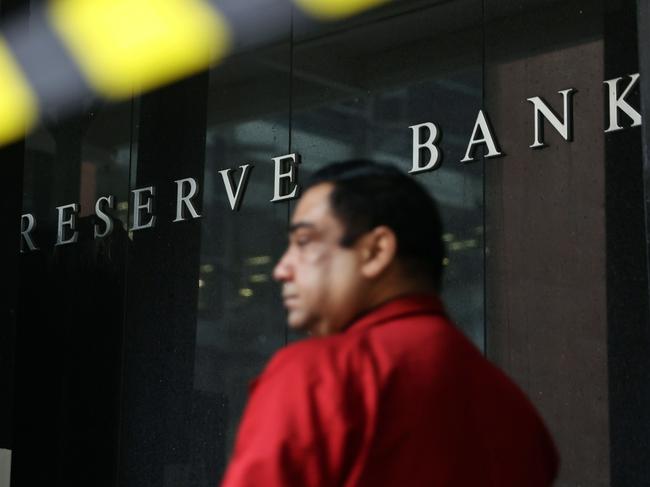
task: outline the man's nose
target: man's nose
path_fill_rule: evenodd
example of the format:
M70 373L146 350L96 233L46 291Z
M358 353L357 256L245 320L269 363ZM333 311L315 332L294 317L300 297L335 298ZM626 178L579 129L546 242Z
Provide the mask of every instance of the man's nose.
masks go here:
M273 270L273 278L277 281L284 282L290 280L292 274L291 265L289 261L288 249L282 256L276 265Z

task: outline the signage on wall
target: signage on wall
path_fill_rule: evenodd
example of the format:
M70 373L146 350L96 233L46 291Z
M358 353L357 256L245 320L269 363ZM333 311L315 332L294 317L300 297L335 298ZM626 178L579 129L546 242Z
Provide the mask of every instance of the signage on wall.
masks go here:
M532 105L533 127L531 149L545 148L544 127L547 123L567 141L572 141L573 113L572 100L575 89L569 88L558 92L562 99L564 113L559 117L540 96L526 99ZM604 81L607 94L607 126L604 133L622 130L621 119L622 114L631 121L630 127L640 126L642 122L641 113L627 101L628 95L638 82L640 75L637 73ZM409 175L439 169L442 159L442 151L438 144L441 138L441 128L434 122L426 122L408 126L412 133L412 165ZM461 163L475 162L477 149L483 148L483 158L491 158L503 155L498 143L497 135L490 124L488 115L482 109L478 111ZM301 158L296 152L272 158L274 165L273 192L272 203L293 199L298 195L299 187L296 168ZM131 221L130 232L154 227L157 221L152 207L156 192L154 185L131 190ZM176 186L176 209L174 223L201 217L193 203L199 192L198 181L192 177L173 181ZM230 208L235 211L240 207L251 171L251 164L244 164L237 167L219 171L224 185ZM80 208L77 202L56 207L57 217L56 247L78 242L77 217ZM95 239L104 238L111 234L114 228L113 220L107 212L115 207L114 196L100 196L95 203L95 214L98 220L93 229ZM21 253L36 251L39 247L33 235L37 222L33 214L28 213L21 215L20 248ZM234 172L239 172L238 181L233 181Z

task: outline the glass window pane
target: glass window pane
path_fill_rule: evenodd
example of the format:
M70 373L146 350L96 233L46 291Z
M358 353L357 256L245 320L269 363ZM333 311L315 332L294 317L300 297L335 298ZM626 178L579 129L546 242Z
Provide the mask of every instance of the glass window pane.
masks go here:
M434 196L439 204L444 223L447 248L443 296L451 314L468 336L482 349L484 339L483 294L483 189L481 155L472 163L461 163L482 99L482 62L479 33L481 5L475 2L463 2L464 13L462 21L456 16L459 5L433 6L424 4L410 11L404 8L354 27L317 36L298 36L294 46L292 147L302 155L302 178L326 163L353 158L369 158L394 164L406 171L412 168L411 156L413 139L411 126L428 122L435 122L442 132L438 144L443 156L443 163L439 169L414 175ZM423 149L422 166L429 160L429 152ZM431 134L421 129L423 144ZM459 29L451 35L450 29Z
M236 56L205 73L142 97L139 110L138 155L132 188L153 188L155 223L151 228L131 231L133 241L127 287L129 302L126 323L125 387L122 462L123 485L219 485L252 380L260 372L272 353L285 344L284 315L277 286L270 275L284 245L288 211L287 203L272 203L274 168L272 158L289 152L290 14L286 11L286 37L275 45ZM179 199L179 195L187 195L195 213ZM131 195L131 214L137 204ZM239 206L233 209L235 198L239 197Z
M247 399L249 382L260 372L274 351L284 345L286 333L279 289L272 277L272 270L285 245L288 209L288 202L272 203L274 170L272 158L289 153L289 46L287 42L278 47L239 57L211 72L206 148L204 210L204 218L201 245L201 268L194 383L195 392L205 406L221 417L217 436L205 440L219 445L218 456L204 451L206 465L223 469L228 459L240 417ZM233 210L231 199L239 189L242 193L238 209ZM228 175L233 195L227 195L223 171L231 169ZM250 165L244 174L243 165Z

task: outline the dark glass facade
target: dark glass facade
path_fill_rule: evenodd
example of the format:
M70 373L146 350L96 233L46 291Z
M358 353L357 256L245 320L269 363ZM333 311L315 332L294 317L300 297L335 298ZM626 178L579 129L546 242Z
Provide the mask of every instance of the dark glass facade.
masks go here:
M9 189L2 194L6 232L1 254L9 285L3 299L1 337L0 449L11 450L11 486L51 485L139 486L217 486L227 462L250 382L277 349L300 337L288 333L272 268L283 250L293 199L275 200L275 157L299 153L298 182L329 161L369 157L412 170L414 126L434 122L440 130L441 167L413 174L438 200L444 220L447 253L442 297L456 323L475 344L518 383L541 412L558 445L563 465L557 486L646 486L650 481L648 456L650 428L650 348L643 130L619 108L620 130L606 131L611 122L606 81L619 78L619 96L647 57L647 33L635 2L459 0L446 1L400 1L343 23L316 27L299 23L287 3L281 35L274 44L246 50L208 71L121 104L92 106L74 118L47 114L41 127L21 142L0 150ZM499 154L493 158L486 143L467 153L479 114L484 114ZM564 119L562 90L571 89L572 119L566 138L546 118ZM642 76L625 98L631 107L642 112L649 78ZM545 147L535 149L535 96L553 112L541 120ZM24 214L33 215L32 242L18 236L27 223ZM65 222L76 211L77 242L65 243L75 232ZM106 229L105 212L114 230L106 237L94 237ZM293 189L289 183L279 188L285 195ZM179 205L178 192L190 197Z

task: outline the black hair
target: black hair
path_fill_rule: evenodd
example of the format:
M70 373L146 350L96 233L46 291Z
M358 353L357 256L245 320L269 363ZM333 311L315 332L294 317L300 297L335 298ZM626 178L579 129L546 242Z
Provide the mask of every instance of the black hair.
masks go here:
M410 271L420 276L429 278L436 289L440 289L444 254L444 246L442 238L442 225L436 203L426 190L413 178L392 165L382 164L370 160L356 159L332 164L322 168L310 176L303 187L303 191L322 183L330 183L334 186L330 196L330 205L333 213L341 222L345 229L340 245L350 247L359 237L378 226L385 225L394 232L397 240L397 257L406 265Z

